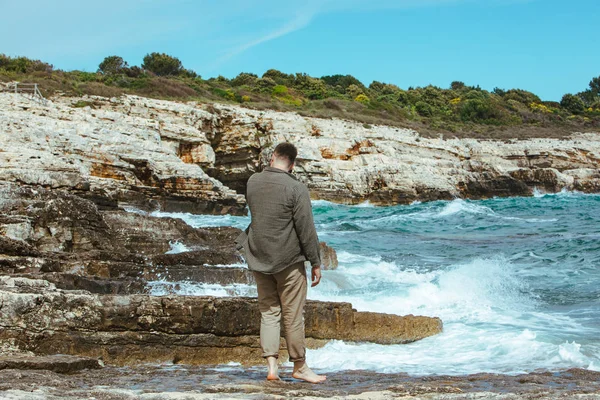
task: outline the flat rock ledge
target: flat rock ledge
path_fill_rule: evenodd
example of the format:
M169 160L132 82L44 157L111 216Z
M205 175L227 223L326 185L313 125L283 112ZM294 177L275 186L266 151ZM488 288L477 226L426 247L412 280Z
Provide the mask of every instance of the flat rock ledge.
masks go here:
M94 358L65 355L35 356L13 356L5 357L0 356L0 370L7 369L34 370L47 370L59 373L72 373L87 369L101 369L104 365L102 361Z
M57 289L49 281L5 276L0 278L0 345L8 343L15 345L21 350L40 355L65 354L102 358L106 362L118 365L133 365L142 362L167 362L191 364L219 364L233 361L249 365L262 363L259 346L260 316L256 298L226 298L181 296L117 295L99 295L84 291L69 291ZM410 343L440 333L442 329L442 321L438 318L408 315L400 316L375 313L358 312L348 303L308 301L305 310L307 344L309 348L319 348L331 340L388 344Z
M217 399L264 400L270 399L339 400L392 400L403 399L426 400L538 400L542 399L581 400L600 400L600 373L581 369L551 372L537 372L513 376L485 373L461 376L442 375L414 377L401 373L385 374L368 371L353 371L327 372L327 383L322 385L315 385L291 379L291 368L286 366L281 367L282 382L266 382L263 368L250 368L242 366L225 366L150 365L146 364L130 368L108 366L102 369L90 369L68 375L45 371L15 370L0 370L0 398L15 400L69 400L92 399L119 400L213 400Z

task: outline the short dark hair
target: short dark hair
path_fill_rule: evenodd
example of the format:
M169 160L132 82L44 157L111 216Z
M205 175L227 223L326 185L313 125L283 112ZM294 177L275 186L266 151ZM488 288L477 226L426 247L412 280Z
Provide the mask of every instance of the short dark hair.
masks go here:
M292 144L288 142L284 142L277 145L274 151L275 157L282 159L287 159L290 165L295 162L297 155L297 148Z

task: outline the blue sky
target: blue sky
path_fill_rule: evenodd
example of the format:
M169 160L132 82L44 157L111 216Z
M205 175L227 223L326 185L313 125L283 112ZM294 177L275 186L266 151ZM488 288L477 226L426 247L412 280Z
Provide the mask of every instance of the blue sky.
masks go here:
M62 69L94 71L106 55L120 55L131 65L140 65L144 55L155 51L168 53L181 59L185 67L195 70L205 78L221 75L231 78L242 72L261 74L271 67L288 73L303 72L316 77L333 74L351 74L367 85L374 80L397 84L403 88L432 84L447 88L452 80L458 80L490 90L494 88L520 88L532 91L546 100L560 100L563 94L585 90L591 78L600 75L600 54L597 43L600 32L600 0L353 0L253 1L231 0L109 0L90 2L78 0L30 1L0 0L0 52L13 56L22 55L47 61Z

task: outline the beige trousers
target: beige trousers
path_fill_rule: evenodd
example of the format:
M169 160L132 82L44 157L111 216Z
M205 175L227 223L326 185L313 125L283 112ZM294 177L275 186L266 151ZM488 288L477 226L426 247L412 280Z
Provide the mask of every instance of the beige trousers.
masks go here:
M284 333L291 362L305 361L305 332L303 315L307 292L306 272L303 261L292 265L282 271L275 274L265 274L254 271L254 276L257 284L258 294L258 302L261 315L260 342L264 357L278 357L279 353L281 320L283 320Z

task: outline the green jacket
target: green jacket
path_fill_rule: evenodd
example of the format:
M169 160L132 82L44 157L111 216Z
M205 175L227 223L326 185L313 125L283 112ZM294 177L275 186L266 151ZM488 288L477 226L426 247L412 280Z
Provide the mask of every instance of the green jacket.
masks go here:
M319 246L319 242L313 219L309 190L291 174L279 169L267 166L262 172L253 174L248 180L246 197L251 216L251 222L249 226L236 240L237 247L243 254L250 270L268 274L273 274L281 271L291 265L301 261L308 261L313 265L321 265Z

